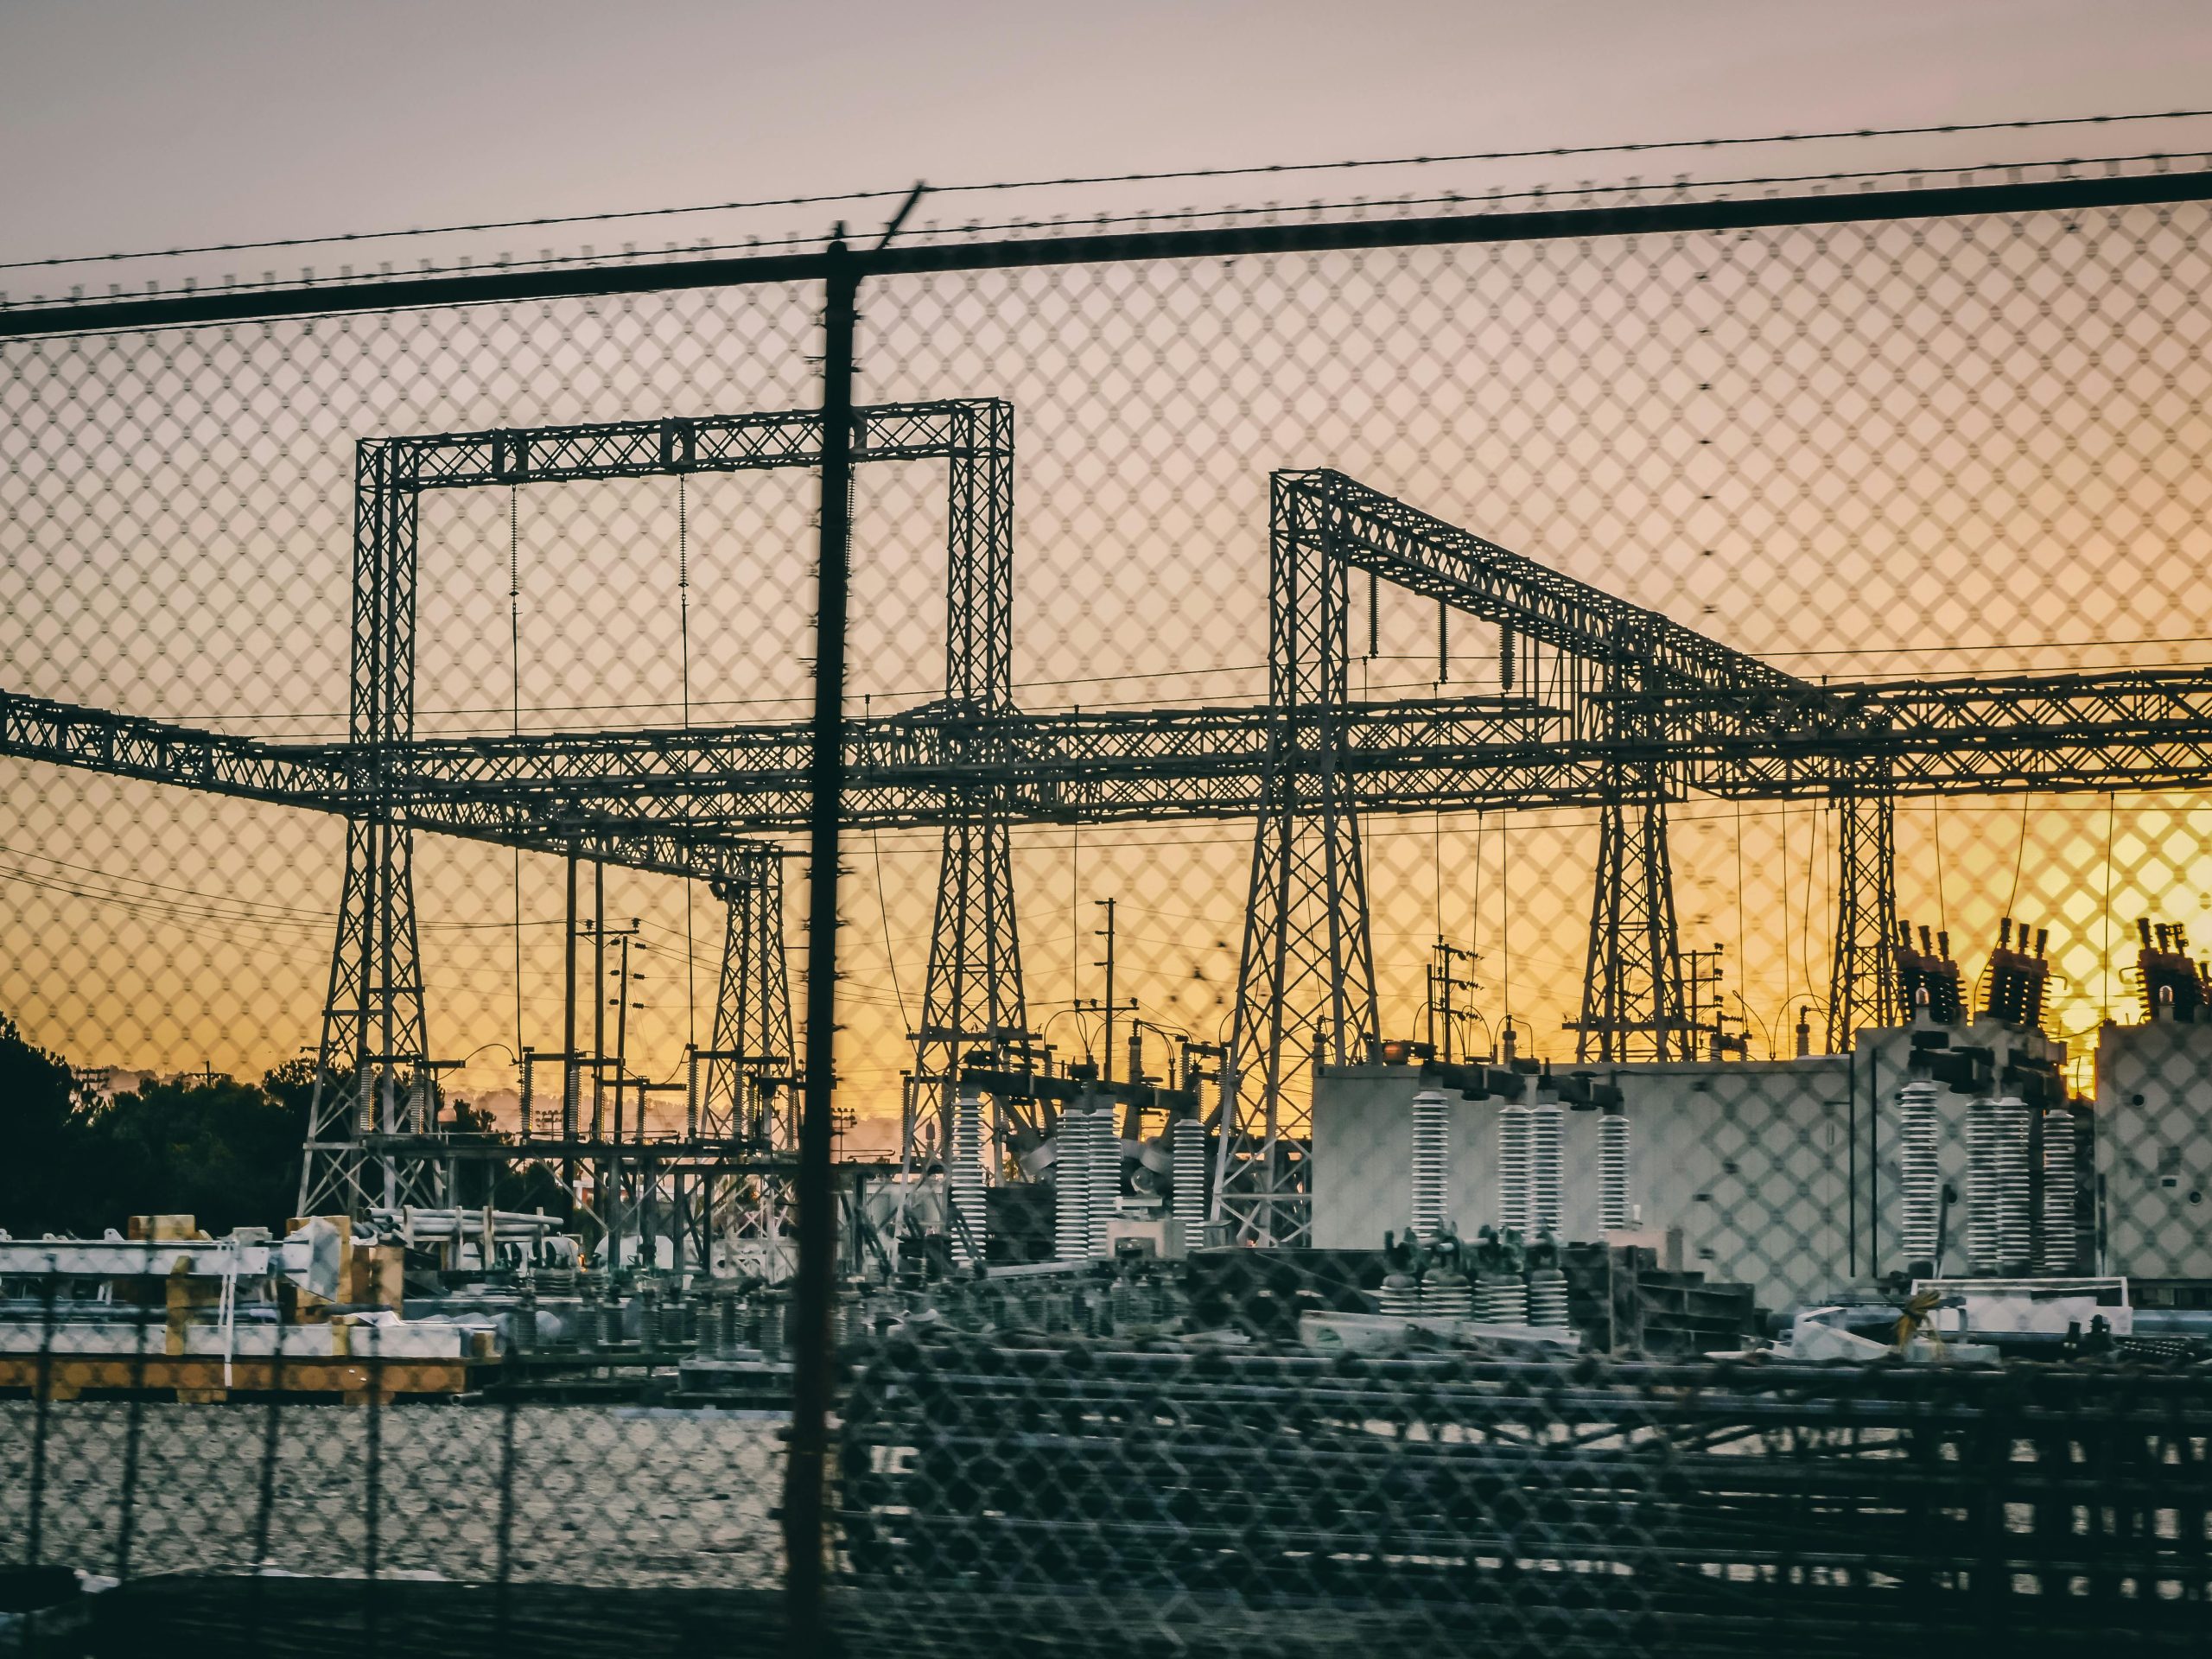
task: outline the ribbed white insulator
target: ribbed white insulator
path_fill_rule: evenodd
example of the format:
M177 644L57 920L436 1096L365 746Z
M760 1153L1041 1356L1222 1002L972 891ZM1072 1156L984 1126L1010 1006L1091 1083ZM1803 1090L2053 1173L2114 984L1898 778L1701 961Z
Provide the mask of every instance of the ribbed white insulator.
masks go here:
M1472 1316L1474 1306L1474 1289L1463 1274L1449 1269L1432 1272L1424 1277L1420 1287L1420 1310L1422 1317L1435 1319L1466 1319Z
M2047 1274L2067 1274L2077 1270L2075 1219L2077 1195L2074 1121L2070 1111L2062 1107L2047 1109L2043 1115L2042 1172L2044 1185L2037 1267Z
M1497 1125L1497 1211L1500 1228L1516 1230L1525 1237L1529 1234L1532 1205L1531 1123L1529 1109L1524 1104L1509 1104L1500 1111Z
M1564 1329L1570 1325L1567 1279L1564 1272L1557 1268L1532 1269L1529 1281L1528 1319L1532 1325Z
M954 1099L952 1119L952 1144L946 1168L947 1194L950 1210L961 1224L951 1229L951 1255L957 1266L972 1267L983 1259L987 1211L982 1155L982 1103L976 1096L963 1094Z
M2028 1266L2031 1249L2029 1109L2018 1099L1978 1099L1970 1109L1968 1140L1969 1203L1968 1247L1976 1266L1986 1274L2015 1273Z
M2034 1177L2033 1166L2035 1111L2018 1098L2005 1098L1996 1103L2001 1135L2003 1187L2000 1213L2000 1247L2009 1271L2025 1272L2032 1267L2034 1249Z
M1385 1278L1378 1296L1379 1310L1383 1315L1402 1318L1417 1318L1422 1310L1420 1287L1409 1274L1392 1274Z
M1523 1276L1517 1273L1486 1273L1480 1275L1476 1287L1476 1319L1486 1323L1506 1325L1525 1325L1529 1323L1529 1287Z
M1173 1213L1181 1221L1186 1240L1196 1244L1195 1230L1205 1218L1207 1180L1206 1160L1207 1137L1204 1123L1194 1117L1178 1120L1170 1135L1170 1150Z
M1122 1166L1122 1151L1110 1102L1096 1108L1091 1114L1089 1166L1090 1179L1089 1222L1090 1254L1094 1259L1111 1255L1108 1228L1118 1215Z
M1902 1215L1899 1238L1906 1262L1933 1261L1937 1251L1942 1200L1934 1084L1916 1078L1902 1085L1897 1100L1900 1147Z
M1530 1109L1530 1162L1529 1236L1559 1237L1561 1230L1564 1109L1555 1103L1541 1103Z
M1630 1169L1632 1135L1628 1118L1618 1113L1608 1113L1599 1119L1599 1224L1601 1231L1622 1231L1630 1225L1631 1207Z
M1412 1104L1411 1220L1414 1237L1425 1244L1433 1242L1443 1228L1449 1178L1449 1107L1444 1093L1435 1090L1423 1090L1414 1096Z
M1056 1157L1053 1165L1056 1260L1070 1264L1090 1258L1090 1162L1088 1140L1089 1109L1071 1106L1059 1116L1055 1138Z

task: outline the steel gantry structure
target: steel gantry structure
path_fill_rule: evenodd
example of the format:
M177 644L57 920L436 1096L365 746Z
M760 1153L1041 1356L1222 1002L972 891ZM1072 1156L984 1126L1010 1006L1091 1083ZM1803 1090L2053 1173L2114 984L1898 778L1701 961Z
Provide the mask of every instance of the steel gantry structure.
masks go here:
M807 410L441 434L361 441L355 462L349 743L341 769L347 839L345 884L324 1014L300 1212L425 1200L395 1160L380 1160L381 1193L365 1186L364 1138L425 1130L430 1075L413 904L411 821L402 812L404 760L414 741L419 499L426 491L817 467L823 454L823 415ZM851 454L856 462L944 460L950 472L945 712L967 718L1010 708L1012 413L1001 400L962 399L854 410ZM989 788L967 789L946 801L944 874L918 1044L917 1077L947 1077L967 1044L1020 1031L1023 1022L1007 823ZM722 983L734 1003L718 1006L704 1113L711 1128L735 1121L743 1067L791 1069L779 902L770 918L764 900L779 891L756 855L711 877L734 904ZM589 820L587 815L531 815L529 828ZM989 770L988 738L968 757ZM777 965L769 972L763 953L772 930Z
M1378 1034L1374 962L1358 825L1360 792L1350 766L1349 573L1357 570L1500 628L1502 690L1519 677L1540 741L1589 744L1600 838L1576 1058L1605 1061L1687 1057L1689 1040L1664 817L1676 742L1745 734L1849 736L1859 717L1820 689L1331 470L1275 473L1270 486L1269 747L1265 765L1231 1045L1234 1079L1256 1086L1259 1110L1236 1116L1217 1168L1223 1209L1243 1235L1270 1240L1297 1237L1305 1210L1311 1090L1292 1080L1307 1064L1343 1063Z
M918 1099L929 1103L976 1047L1001 1053L1025 1036L1008 832L1015 823L1248 817L1256 827L1216 1201L1244 1236L1288 1242L1302 1236L1306 1065L1376 1033L1359 820L1363 815L1578 805L1599 812L1600 850L1579 1046L1598 1059L1679 1052L1686 1033L1665 844L1665 804L1693 791L1738 798L1827 797L1844 817L1831 1042L1896 1009L1886 950L1893 918L1893 803L1900 793L2198 787L2212 778L2212 670L2136 671L1899 684L1809 683L1330 471L1279 473L1271 482L1270 698L1262 706L1028 714L1011 699L1012 411L1002 402L967 400L855 410L854 459L944 459L951 472L945 695L914 710L845 721L848 823L938 829L944 846L917 1052ZM311 1198L347 1205L404 1189L414 1166L391 1149L421 1146L429 1063L413 926L411 835L423 830L704 880L729 907L713 1040L689 1133L768 1151L790 1145L773 1087L791 1071L779 841L804 827L810 803L804 727L772 723L430 740L413 734L415 503L423 489L813 466L820 454L820 416L804 412L367 440L358 468L353 723L346 744L272 744L18 696L0 695L0 753L338 814L347 821L347 869L324 1027ZM1498 695L1373 702L1347 694L1347 577L1357 569L1498 627L1510 668Z

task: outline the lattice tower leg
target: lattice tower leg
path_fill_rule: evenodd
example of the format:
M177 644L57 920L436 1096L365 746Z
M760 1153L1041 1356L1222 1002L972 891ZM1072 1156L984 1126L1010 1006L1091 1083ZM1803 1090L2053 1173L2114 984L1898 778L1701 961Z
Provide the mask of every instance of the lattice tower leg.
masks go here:
M915 1091L905 1155L918 1163L931 1147L941 1152L950 1145L952 1085L971 1050L997 1051L1027 1033L1008 825L1000 813L964 814L946 826L925 988L922 1026L916 1034Z
M411 874L411 833L404 828L368 817L348 822L346 870L303 1153L298 1214L364 1214L371 1205L435 1205L443 1190L439 1160L370 1152L364 1137L380 1133L414 1133L428 1126L428 1046Z
M765 1075L792 1075L793 1034L785 940L780 859L772 851L753 861L742 872L715 886L715 893L726 906L724 943L717 987L712 1040L700 1106L700 1131L708 1137L737 1141L760 1151L791 1150L795 1145L788 1121L792 1088L761 1089L756 1082ZM764 1109L764 1103L780 1103L780 1109Z
M764 849L713 889L726 908L723 951L718 976L711 1047L702 1061L697 1133L765 1154L796 1150L794 1043L784 927L781 858L774 849ZM782 1177L755 1174L705 1183L709 1230L775 1240L785 1229L790 1198Z
M1838 907L1827 1033L1827 1052L1849 1052L1860 1029L1895 1027L1903 1018L1894 954L1896 919L1894 797L1885 786L1837 795Z
M1353 1060L1377 1028L1377 1002L1365 872L1351 791L1339 768L1347 694L1348 570L1331 548L1335 532L1317 503L1280 475L1271 487L1270 699L1277 710L1255 842L1230 1052L1234 1092L1224 1090L1229 1132L1223 1141L1213 1211L1241 1239L1288 1246L1310 1243L1310 1153L1314 1067Z
M1641 771L1623 780L1599 810L1600 836L1581 1016L1577 1022L1577 1061L1618 1062L1694 1058L1694 1036L1688 1029L1668 841L1663 788L1656 772Z

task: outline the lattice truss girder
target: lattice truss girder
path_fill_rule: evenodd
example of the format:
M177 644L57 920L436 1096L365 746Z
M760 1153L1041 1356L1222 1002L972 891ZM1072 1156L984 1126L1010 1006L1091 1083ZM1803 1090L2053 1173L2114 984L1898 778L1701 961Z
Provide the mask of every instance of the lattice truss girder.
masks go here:
M1952 792L2155 791L2201 786L2212 772L2212 669L2183 668L1945 680L1908 686L1834 684L1826 688L1857 717L1851 733L1658 739L1647 753L1565 734L1565 712L1533 698L1518 704L1477 696L1344 706L1340 767L1366 814L1599 804L1608 764L1647 760L1668 763L1677 789L1745 799L1795 798L1844 785L1868 756L1887 759L1897 796ZM639 868L711 880L719 847L747 835L791 834L805 823L804 732L794 725L763 725L416 741L394 757L389 777L411 827L556 853L583 836L587 855ZM1007 715L982 721L1002 757L1005 810L1017 823L1251 817L1259 809L1272 715L1264 706ZM0 691L0 753L273 804L343 812L353 769L368 759L348 745L283 745ZM950 798L982 782L982 763L946 741L957 722L931 710L849 722L849 823L857 828L943 827Z

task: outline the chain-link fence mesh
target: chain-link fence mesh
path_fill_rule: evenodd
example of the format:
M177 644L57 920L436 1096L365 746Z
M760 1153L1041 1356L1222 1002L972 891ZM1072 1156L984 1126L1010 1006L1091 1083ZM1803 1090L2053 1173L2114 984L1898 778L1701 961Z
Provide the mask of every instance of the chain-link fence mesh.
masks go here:
M2163 170L2122 169L1912 210L1657 194L1507 234L1350 218L1300 244L1246 225L1109 257L828 255L786 281L380 308L372 292L309 318L16 332L0 342L7 794L0 1089L24 1156L0 1181L6 1554L25 1564L26 1642L64 1639L41 1568L127 1582L132 1616L285 1643L340 1623L365 1643L765 1645L781 1639L796 1247L809 848L823 773L810 756L830 385L852 375L850 571L836 973L836 1382L827 1500L830 1622L857 1646L1709 1652L1970 1638L2198 1642L2212 1577L2208 982L2188 936L2210 937L2206 205ZM823 294L857 279L855 353L823 360Z

